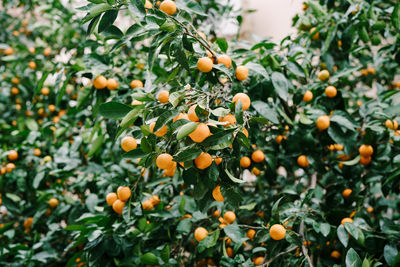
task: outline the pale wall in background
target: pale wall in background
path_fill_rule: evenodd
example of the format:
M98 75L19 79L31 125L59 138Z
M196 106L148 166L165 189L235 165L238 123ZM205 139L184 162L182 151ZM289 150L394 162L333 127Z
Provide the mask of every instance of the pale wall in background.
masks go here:
M262 37L271 37L273 41L278 42L286 36L295 32L295 29L291 27L293 17L298 13L302 12L302 6L303 0L241 0L243 1L242 5L243 9L255 9L256 12L245 15L244 19L245 19L243 27L244 32L247 39L249 34L255 34Z

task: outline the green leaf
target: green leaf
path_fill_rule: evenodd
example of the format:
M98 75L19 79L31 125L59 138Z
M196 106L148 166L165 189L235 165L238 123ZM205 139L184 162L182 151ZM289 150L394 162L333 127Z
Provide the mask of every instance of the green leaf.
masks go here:
M78 108L82 106L86 101L91 94L92 92L92 87L85 87L84 89L79 91L78 93L77 106Z
M105 12L101 19L98 27L98 31L99 33L103 31L107 28L113 24L116 19L118 15L119 10L117 9L112 9L114 10L109 10Z
M25 122L26 125L29 130L34 131L38 131L39 127L37 123L34 119L30 118L27 118Z
M190 122L186 124L179 128L179 130L177 134L177 140L180 140L185 137L191 133L197 128L198 124L199 123L192 122Z
M217 38L215 41L215 42L218 46L222 52L226 53L228 49L228 45L227 41L223 38Z
M327 35L324 42L324 46L321 52L322 55L324 55L328 50L330 46L332 41L334 40L337 29L338 26L336 25L331 27L330 27L328 31Z
M349 246L348 245L349 240L349 236L343 225L340 225L337 230L337 235L340 241L343 245L345 247Z
M361 156L359 155L357 156L353 159L349 161L342 161L340 162L347 166L352 166L358 164L360 161Z
M44 72L40 80L38 81L36 89L34 93L33 98L35 98L35 97L41 90L46 79L50 73L51 72Z
M331 116L330 120L331 122L335 122L340 126L342 126L352 131L354 131L356 126L347 118L341 115L337 115L335 114Z
M223 229L226 235L231 238L233 242L240 244L247 240L243 232L239 227L237 224L230 224L226 226Z
M217 242L220 235L220 229L216 229L212 234L210 234L204 239L199 243L199 247L202 246L206 248L210 248L215 246Z
M204 146L213 146L225 143L233 138L233 132L236 130L234 129L227 129L229 130L224 130L210 136L205 139L201 144Z
M236 183L245 183L245 181L234 177L226 168L225 171L225 172L232 181Z
M271 79L276 92L279 96L281 98L286 101L288 100L288 90L289 86L288 82L286 78L282 73L278 72L273 72L275 73L272 73Z
M181 221L178 224L176 229L178 233L182 233L186 234L190 233L192 225L192 223L190 219L185 219Z
M168 18L167 18L164 23L160 26L160 30L169 32L173 32L176 31L176 27L177 28L175 23L172 19Z
M61 101L63 96L64 96L66 88L68 85L69 79L70 81L71 76L72 75L68 74L63 84L63 85L57 94L56 104L58 107Z
M153 131L156 132L164 126L170 121L174 119L179 113L179 111L177 110L169 110L161 114L157 120L154 128Z
M258 202L252 202L254 203L250 203L245 205L240 206L239 209L252 210L256 207L257 203Z
M85 23L92 19L93 18L108 10L112 8L108 3L103 3L96 5L90 8L90 10L89 14L85 17L83 19L83 23Z
M165 262L168 262L170 258L170 248L168 244L167 245L166 244L162 250L161 249L160 255L161 259Z
M384 255L385 261L389 264L387 265L392 266L394 263L396 258L399 254L399 253L396 246L395 245L387 244L384 248Z
M273 219L275 223L280 223L280 222L279 205L281 201L284 197L282 197L278 199L274 204L271 210L271 216Z
M266 79L269 79L269 76L267 72L263 66L257 63L248 62L245 66L251 71L256 73L260 75Z
M400 2L397 2L394 9L393 8L392 19L392 23L395 28L399 31L400 31Z
M117 102L109 101L111 102L104 103L100 105L99 112L103 117L111 119L120 119L122 118L132 110L132 106L131 106Z
M103 135L99 135L94 141L92 144L90 149L88 153L88 157L90 157L96 153L101 147L101 146L103 143L104 137Z
M125 154L122 155L123 158L130 159L134 159L141 158L147 155L147 153L143 152L141 148L137 148L135 149L130 151L125 153Z
M40 183L45 176L45 172L43 171L39 172L38 172L35 177L33 181L33 182L32 186L36 189L38 188Z
M127 113L122 120L120 126L123 129L125 129L131 125L136 119L141 110L142 105L138 105L140 106L137 106Z
M347 253L345 263L346 261L346 267L361 267L362 263L360 258L356 251L352 248L350 248Z
M145 10L143 1L141 0L130 0L130 2L128 8L128 9L132 15L137 17L140 20L138 21L142 21L146 14L146 10Z
M86 198L85 203L90 212L94 213L95 211L95 207L99 201L97 194L92 194L94 193L90 194L88 194L90 195Z
M158 264L158 259L156 255L150 252L149 252L145 254L140 257L140 259L141 263L145 264L152 265Z
M262 116L272 122L276 124L280 123L279 122L278 115L275 110L271 108L268 104L259 100L257 100L252 102L252 107Z
M173 160L177 162L186 162L192 160L193 160L198 157L201 153L202 151L198 148L188 148L188 149L181 151L175 155L173 156Z
M329 235L331 226L330 225L329 223L323 223L321 224L320 225L320 230L323 236L326 237Z
M179 103L181 101L184 99L184 94L183 94L179 92L174 92L169 95L169 102L173 105L171 106L176 107Z

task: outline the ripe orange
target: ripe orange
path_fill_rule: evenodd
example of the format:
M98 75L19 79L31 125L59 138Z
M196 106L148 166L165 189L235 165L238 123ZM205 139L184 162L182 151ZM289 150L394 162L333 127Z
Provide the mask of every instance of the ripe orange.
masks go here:
M368 67L367 70L369 74L374 75L376 74L376 70L372 67Z
M156 160L156 166L161 169L165 169L164 170L172 167L174 162L173 163L173 158L170 154L166 153L163 153L158 156Z
M117 200L116 199L112 205L113 210L117 213L117 214L122 215L124 206L125 206L125 202L122 201L118 199Z
M229 224L233 223L236 219L236 217L235 213L231 211L228 211L224 213L223 217L226 223Z
M256 176L260 175L261 172L257 167L253 167L251 171L252 174Z
M218 165L222 162L222 158L217 156L214 157L214 163L215 161L216 165Z
M214 211L212 216L215 217L219 217L220 215L220 211L218 210L216 210Z
M133 150L137 148L137 143L136 139L130 136L125 136L121 141L121 148L126 152Z
M367 210L368 213L372 213L374 210L374 208L372 207L368 207Z
M54 198L52 198L48 201L48 205L49 204L51 208L53 208L57 207L59 203L58 199Z
M337 89L333 86L327 86L325 89L325 93L327 97L332 98L334 98L337 94Z
M147 200L145 200L142 204L142 208L145 210L151 210L155 207L154 206L151 200L149 199Z
M43 87L41 90L41 94L45 96L49 95L50 91L51 90L47 87Z
M51 103L48 107L48 109L50 112L54 112L56 110L56 106L52 104Z
M366 145L364 144L359 147L359 152L362 157L369 157L373 154L373 150L374 151L372 146L370 145Z
M240 100L242 104L243 111L247 110L250 106L251 101L248 95L243 93L237 93L233 98L232 102L238 104L236 103Z
M248 68L244 66L238 66L236 70L236 74L235 75L238 80L242 81L247 79L248 75Z
M28 217L24 222L24 228L29 228L32 226L34 219L33 221L33 217Z
M347 218L343 218L341 221L341 224L344 225L346 223L353 223L353 219L352 219L348 217L345 217Z
M20 83L20 79L16 77L13 77L11 81L12 83L13 84L18 85Z
M386 120L385 125L388 128L392 130L397 130L398 128L398 122L396 120L390 121L392 120Z
M35 62L34 61L30 61L28 64L28 67L31 69L36 69L37 66Z
M197 63L197 68L202 72L207 73L211 71L213 67L213 61L208 57L203 57L199 59Z
M117 89L119 85L117 81L113 78L111 78L107 80L107 82L106 86L108 90L115 90Z
M334 148L339 151L342 151L344 148L344 146L340 144L334 144Z
M11 47L7 47L4 51L5 55L8 55L6 56L11 55L14 53L14 49Z
M285 237L286 233L286 229L282 225L278 224L275 224L271 226L269 230L269 233L272 239L277 240L281 240Z
M240 166L243 168L247 168L251 165L251 161L249 157L245 156L241 158L240 161Z
M331 252L331 257L337 259L339 259L341 257L341 253L335 250Z
M226 250L227 255L231 258L233 258L234 254L233 253L233 249L231 247L227 247Z
M34 150L32 151L34 151L33 155L36 156L40 156L41 154L41 150L38 148L34 148Z
M259 265L263 264L264 260L264 257L260 257L262 256L258 257L257 257L253 259L254 266L255 265Z
M144 7L147 9L153 8L153 4L148 0L146 0L145 3Z
M320 131L328 129L330 125L330 120L329 116L325 115L323 115L319 117L318 118L316 122L316 125L317 127Z
M47 47L46 49L45 47L43 54L44 52L44 56L50 56L52 51L53 50L49 47Z
M97 89L104 89L107 85L107 80L104 76L100 75L101 76L96 77L94 81L93 82L93 86Z
M112 206L114 202L118 199L117 194L113 192L109 192L111 193L108 193L106 197L106 201L109 206Z
M34 52L35 54L36 49L35 51L35 47L31 47L27 50L29 50L29 52L33 54Z
M328 70L322 70L320 73L319 71L318 78L320 81L327 81L329 79L330 75L330 74Z
M196 113L195 114L195 110L197 106L198 105L194 105L190 107L188 111L188 116L189 120L190 120L194 122L198 122L199 120L199 119Z
M228 123L223 125L224 127L228 127L230 125L236 124L236 120L235 116L231 114L228 114L224 117L220 117L219 120L221 122L228 122Z
M9 173L15 169L15 164L13 163L8 163L6 166L6 172Z
M320 39L319 32L314 31L316 30L316 27L314 27L310 29L310 34L311 32L312 36L311 38L314 40L318 40Z
M189 136L194 142L199 143L203 142L210 134L210 130L208 126L207 125L203 123L199 123L196 128L193 132L189 134Z
M164 104L167 103L168 103L169 99L169 91L165 90L163 90L159 93L158 98L159 102Z
M153 195L150 199L151 203L155 206L159 205L161 201L160 200L158 195Z
M225 68L230 68L232 63L232 62L231 58L227 55L221 55L217 57L217 63L219 64L223 64L227 67Z
M183 119L189 120L189 118L187 114L185 113L180 113L178 116L173 119L173 123L174 122L178 120Z
M169 168L164 170L164 175L169 177L173 177L175 174L177 163L175 162L173 162L173 165Z
M282 135L278 135L275 139L275 140L278 145L281 144L282 140L286 140L287 139L286 136Z
M298 165L304 168L309 166L309 162L306 156L304 155L300 155L297 159L297 161Z
M12 87L11 89L11 93L12 95L16 95L19 94L19 89L16 87Z
M163 127L156 132L154 132L155 135L159 137L160 137L164 136L167 132L167 127L165 124ZM153 134L153 131L156 123L155 121L151 123L150 126L150 130Z
M249 134L247 129L245 128L244 127L242 131L244 135L248 138Z
M348 189L346 189L342 191L342 195L344 198L348 198L352 193L352 189L346 188Z
M313 98L313 93L309 90L307 90L303 96L303 100L304 102L308 102L312 100Z
M194 233L194 235L195 239L199 242L206 238L208 234L208 232L205 228L201 227L197 227Z
M256 150L252 152L251 158L252 160L257 163L263 162L265 159L265 155L263 151L259 150Z
M8 156L7 156L10 161L14 161L18 159L18 152L14 150L10 150L8 153Z
M132 80L130 84L130 87L133 89L140 87L143 87L143 82L139 80Z
M205 152L203 152L194 160L195 166L199 169L205 169L209 167L212 163L212 158L210 154Z
M220 189L220 185L218 185L213 189L212 194L213 198L217 201L221 202L224 201L224 198L222 194Z
M117 191L117 195L118 197L121 201L125 201L129 199L131 195L131 191L129 187L125 186L122 186L118 187Z
M364 165L368 165L371 161L371 157L369 156L363 157L365 156L361 156L360 160L360 164Z
M253 229L249 229L247 232L247 237L252 240L253 240L254 237L256 233L257 232Z
M160 10L169 15L174 15L176 13L177 9L175 2L171 0L164 0L160 5Z

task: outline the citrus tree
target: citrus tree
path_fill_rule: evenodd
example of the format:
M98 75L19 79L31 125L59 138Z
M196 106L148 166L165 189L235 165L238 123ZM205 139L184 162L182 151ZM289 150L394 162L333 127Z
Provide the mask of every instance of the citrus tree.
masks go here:
M95 1L77 9L86 14L78 26L74 10L57 2L39 7L31 3L19 8L32 11L29 20L20 21L4 13L2 23L10 28L9 33L3 33L1 66L5 73L1 82L3 118L1 124L4 163L1 179L2 214L0 256L2 263L85 265L130 266L151 265L174 266L285 266L289 265L330 266L396 266L399 260L398 197L399 192L398 121L400 107L398 103L399 41L399 4L394 1L306 1L303 13L296 15L292 22L300 31L278 44L265 40L252 41L226 40L216 32L220 16L241 20L230 5L222 5L213 1ZM121 17L133 24L125 31L117 26ZM37 14L38 10L47 15L43 22Z

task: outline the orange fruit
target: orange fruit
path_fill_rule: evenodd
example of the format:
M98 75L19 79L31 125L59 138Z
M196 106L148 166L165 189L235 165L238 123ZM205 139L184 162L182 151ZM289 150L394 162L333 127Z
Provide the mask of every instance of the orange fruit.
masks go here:
M50 56L52 51L53 50L49 47L47 47L46 49L45 47L43 54L44 52L44 56Z
M264 257L260 257L262 256L258 257L257 257L253 259L254 266L255 265L259 265L263 264L264 260Z
M13 77L11 81L13 85L14 84L16 85L20 83L20 79L16 77Z
M323 115L319 117L318 118L316 122L316 125L317 127L320 131L328 129L330 125L330 120L329 116L325 115Z
M107 80L106 86L108 90L115 90L117 89L119 85L117 81L118 80L113 79L115 78L111 78Z
M368 213L372 213L374 210L374 208L372 207L368 207L367 210Z
M114 202L118 199L117 194L113 192L109 192L111 193L108 193L106 197L106 201L109 206L112 206Z
M309 90L307 90L303 96L303 100L304 102L308 102L312 100L313 98L313 93Z
M366 145L364 144L359 147L359 152L362 157L369 157L373 154L373 150L374 151L372 146L370 145Z
M225 68L230 68L232 63L232 62L231 58L227 55L221 55L217 57L217 63L219 64L223 64L227 67Z
M8 55L6 56L11 55L14 53L14 49L11 47L7 47L4 51L5 55Z
M339 151L342 151L344 148L344 146L340 144L334 144L334 148Z
M314 27L310 29L310 34L311 32L312 36L311 38L314 40L318 40L320 39L319 32L314 31L316 30L316 27Z
M251 161L249 157L245 156L241 158L240 161L240 166L243 168L247 168L251 165Z
M249 134L247 129L245 128L244 127L242 131L244 135L248 138Z
M251 171L252 174L256 176L260 175L261 172L257 167L253 167Z
M142 208L145 210L151 210L155 207L154 206L151 200L149 199L147 200L145 200L142 204Z
M214 211L212 216L215 217L219 217L220 215L220 211L218 210L216 210Z
M150 199L151 203L155 206L159 205L160 204L160 200L158 195L153 195Z
M10 150L8 153L8 156L7 156L10 161L14 161L18 159L18 152L14 150Z
M24 227L26 228L30 228L32 226L34 219L33 221L33 217L28 217L24 222Z
M173 177L175 174L176 169L177 165L177 163L175 162L173 162L172 166L164 170L164 175L169 177Z
M309 163L307 157L304 155L300 155L297 159L297 161L298 165L304 168L309 166Z
M345 217L347 218L343 218L341 221L341 224L344 225L346 223L353 223L353 219L352 219L348 217Z
M337 259L339 259L341 257L341 253L335 250L331 252L331 257Z
M338 42L338 46L341 47L342 45L342 41L340 39Z
M189 120L190 120L194 122L198 122L199 120L199 119L196 113L195 114L195 110L197 106L198 105L194 105L190 107L188 111L188 116Z
M143 87L143 82L139 80L132 80L130 84L130 87L133 89L140 87Z
M177 9L175 2L171 0L164 0L160 5L160 10L169 15L174 15L176 13Z
M173 158L170 154L166 153L163 153L158 156L156 160L156 166L161 169L165 169L164 170L172 167L174 162L173 163Z
M128 152L137 148L137 143L136 139L130 136L125 136L121 141L121 148L126 152Z
M215 200L220 202L224 201L224 198L222 194L220 189L220 185L219 185L215 187L212 192L212 195Z
M129 187L125 186L119 186L117 190L117 194L118 198L122 201L124 201L128 200L131 196L131 191Z
M397 130L398 128L398 122L396 120L390 121L392 120L386 120L385 125L388 128L392 130Z
M325 89L325 95L330 98L334 98L337 94L337 89L333 86L327 86Z
M107 85L107 80L104 76L100 75L101 76L96 77L94 81L93 82L93 86L97 89L104 89Z
M235 75L238 80L241 81L246 80L248 76L248 68L244 66L238 66L236 70L236 71Z
M117 214L122 215L124 206L125 206L125 202L122 201L118 199L117 200L116 199L112 205L113 210L117 213Z
M194 235L195 239L199 242L206 238L208 234L208 232L205 228L201 227L197 227L194 233Z
M249 229L247 232L247 237L252 240L253 240L254 237L256 233L257 232L253 229Z
M348 189L346 189L342 191L342 195L344 198L348 198L352 193L352 189L346 188Z
M213 61L208 57L203 57L199 59L197 63L197 68L202 72L207 73L211 71L213 67Z
M180 113L178 116L173 119L173 123L174 122L178 120L183 119L189 120L189 118L187 114L185 113Z
M203 123L199 123L196 128L193 132L189 134L189 136L194 142L199 143L203 142L210 134L210 130L208 126L207 125Z
M194 160L195 166L199 169L205 169L209 167L212 163L212 158L210 154L205 152L203 152Z
M263 151L259 150L256 150L252 153L251 158L252 160L257 163L263 162L265 159L265 155Z
M152 3L148 0L146 0L145 3L144 7L147 9L153 8L153 7Z
M51 90L47 87L43 87L41 90L41 94L45 96L49 95L50 91Z
M360 164L364 165L368 165L371 161L371 157L369 156L363 157L365 156L361 156L360 160Z
M280 135L278 135L275 139L275 140L278 145L281 144L282 140L286 140L287 139L286 136Z
M372 67L368 67L367 70L369 74L374 75L376 74L376 70Z
M29 52L33 54L34 52L35 54L36 49L35 51L35 47L31 47L27 50L29 50Z
M238 104L236 103L240 100L242 104L243 111L247 110L250 106L251 101L248 95L243 93L237 93L233 98L232 102Z
M56 106L52 104L51 103L48 107L48 109L50 112L54 112L56 110Z
M34 148L34 150L32 151L34 151L33 155L36 156L40 156L41 154L41 150L38 148Z
M214 163L215 161L216 165L218 165L222 162L222 158L217 156L214 157Z
M15 87L12 87L11 89L11 93L12 95L16 95L19 94L19 89Z
M156 132L154 134L159 137L160 137L164 136L167 132L167 127L165 124L163 127ZM155 121L151 123L150 126L150 130L153 134L153 131L156 123Z
M320 73L319 71L318 78L320 81L327 81L329 79L330 75L330 74L328 70L322 70Z
M8 163L6 166L6 172L9 173L15 169L15 164L13 163Z
M165 90L163 90L159 93L158 98L159 102L164 104L167 103L168 103L169 99L169 91Z
M271 226L269 230L269 233L272 239L277 240L281 240L285 237L286 233L286 229L282 225L278 224L275 224Z
M236 216L234 212L230 211L226 211L228 212L225 212L223 216L224 220L227 224L231 224L232 223L236 220Z
M28 67L31 69L36 69L37 66L35 62L34 61L30 61L28 64Z
M236 120L235 116L231 114L228 114L224 117L220 117L219 120L221 122L228 122L228 123L223 125L224 127L228 127L230 125L236 124Z
M49 204L51 208L53 208L57 207L59 203L58 199L54 198L52 198L48 201L48 205Z

